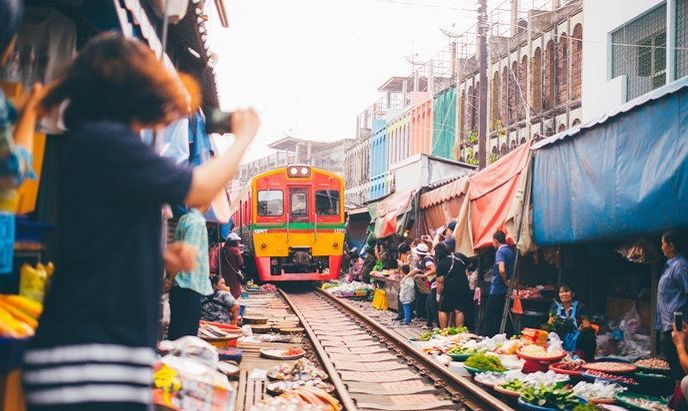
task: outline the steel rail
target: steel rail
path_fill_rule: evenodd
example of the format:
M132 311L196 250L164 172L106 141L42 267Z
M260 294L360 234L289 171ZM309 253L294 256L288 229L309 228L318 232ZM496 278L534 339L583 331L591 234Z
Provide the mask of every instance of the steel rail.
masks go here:
M367 326L383 336L403 351L407 358L418 361L415 366L420 369L422 374L427 370L440 376L442 378L434 378L436 387L445 389L452 394L452 400L461 403L473 411L513 411L514 409L486 392L470 380L450 372L448 368L434 361L425 353L417 349L391 331L377 323L377 322L342 299L336 297L322 290L316 288L316 291L364 322Z
M335 387L343 406L344 410L351 411L357 411L358 409L350 395L346 386L340 377L332 362L326 354L325 350L318 338L295 303L291 299L288 294L281 289L278 289L279 292L285 299L298 318L302 326L308 335L315 349L317 355L321 361L330 377L330 379Z

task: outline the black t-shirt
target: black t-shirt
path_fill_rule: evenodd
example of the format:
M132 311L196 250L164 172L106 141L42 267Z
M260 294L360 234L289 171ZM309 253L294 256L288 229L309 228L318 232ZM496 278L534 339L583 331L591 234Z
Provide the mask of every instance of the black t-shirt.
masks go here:
M443 259L437 263L437 277L444 277L444 283L443 292L447 294L453 294L454 297L459 298L471 298L471 293L470 288L466 274L466 267L465 265L466 257L460 253L455 253Z
M124 124L100 121L81 124L65 137L65 148L60 177L58 208L58 252L52 285L46 297L44 314L32 345L36 348L83 343L114 343L131 346L155 347L157 337L163 264L161 246L161 206L166 203L182 203L191 187L192 171L158 155Z

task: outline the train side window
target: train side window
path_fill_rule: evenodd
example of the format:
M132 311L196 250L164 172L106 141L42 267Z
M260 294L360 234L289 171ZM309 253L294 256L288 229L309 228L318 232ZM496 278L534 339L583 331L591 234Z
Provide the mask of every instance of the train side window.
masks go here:
M301 217L308 217L308 199L307 192L302 190L292 190L290 194L290 201L291 215L298 218Z
M320 190L316 192L316 211L319 216L334 216L340 214L339 208L340 204L339 191L335 190Z
M283 213L284 195L281 190L262 190L258 192L258 216L281 216Z

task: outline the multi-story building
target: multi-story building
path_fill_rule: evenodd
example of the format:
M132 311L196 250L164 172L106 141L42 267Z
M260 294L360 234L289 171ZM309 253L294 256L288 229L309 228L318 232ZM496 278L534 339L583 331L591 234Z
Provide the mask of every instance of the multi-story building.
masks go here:
M529 139L538 140L579 124L582 119L581 107L583 31L583 2L579 0L563 1L550 1L550 10L518 10L519 1L512 2L510 33L493 33L488 38L488 142L489 164ZM459 57L458 112L459 140L464 143L460 158L473 163L477 158L477 144L480 77L477 54Z
M583 53L583 120L590 121L606 113L618 109L620 105L682 77L688 75L688 0L609 0L603 1L585 0L584 11L588 37L599 41L586 43Z

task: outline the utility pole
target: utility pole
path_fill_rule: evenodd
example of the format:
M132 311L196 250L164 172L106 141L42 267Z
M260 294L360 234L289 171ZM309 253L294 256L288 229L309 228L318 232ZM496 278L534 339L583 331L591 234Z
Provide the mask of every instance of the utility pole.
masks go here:
M486 0L480 0L480 5L478 8L478 23L477 27L479 36L479 68L480 72L479 109L479 127L478 140L479 168L482 169L486 167L487 157L487 108L488 96L487 61L487 9Z

